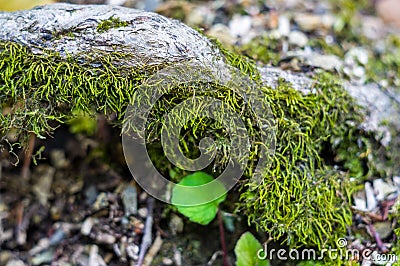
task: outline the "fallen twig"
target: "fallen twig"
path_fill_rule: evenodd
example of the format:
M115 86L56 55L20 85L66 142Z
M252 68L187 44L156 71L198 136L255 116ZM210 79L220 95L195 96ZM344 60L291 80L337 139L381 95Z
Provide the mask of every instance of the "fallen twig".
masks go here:
M378 231L377 233L373 225L374 224L368 224L368 228L371 234L374 238L376 242L376 244L379 249L380 250L385 253L386 252L388 251L386 247L383 243L380 237Z
M397 200L397 196L391 199L386 200L382 202L381 203L381 211L383 220L387 220L389 213L390 208L395 204Z
M22 201L17 205L16 212L16 217L15 236L17 244L22 245L26 243L27 235L27 231L32 216L36 213L39 208L39 204L37 203L33 204L24 214L24 202Z
M182 266L182 256L180 251L176 246L174 243L174 259L176 266Z
M163 241L159 233L158 233L156 238L152 246L151 246L144 259L143 266L150 266L155 256L161 248Z
M219 250L219 251L214 252L211 258L207 263L207 266L212 266L215 261L218 257L218 256L223 255L223 252Z
M22 178L26 180L27 179L29 178L29 168L31 163L33 152L35 145L36 139L36 135L33 133L29 133L29 136L28 145L24 155L24 159L22 167L21 174Z
M154 198L150 197L148 197L147 203L148 211L148 215L146 219L145 228L143 239L141 244L138 262L138 266L142 266L143 265L147 249L149 248L152 241L152 234L153 216L154 202Z

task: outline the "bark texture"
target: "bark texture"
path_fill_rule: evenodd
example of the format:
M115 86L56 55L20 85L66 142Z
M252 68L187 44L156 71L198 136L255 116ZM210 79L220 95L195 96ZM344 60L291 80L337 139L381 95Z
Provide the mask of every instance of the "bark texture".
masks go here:
M129 55L124 64L140 67L144 65L163 65L185 60L215 60L219 55L219 51L213 46L209 40L193 29L175 20L172 20L157 14L128 8L102 5L75 5L62 3L58 4L37 7L31 10L8 13L0 13L0 40L17 42L32 48L32 52L40 54L44 49L55 51L63 55L76 55L81 56L104 52L114 52ZM108 20L112 23L112 19L117 19L127 26L112 26L107 30L99 30L101 23Z

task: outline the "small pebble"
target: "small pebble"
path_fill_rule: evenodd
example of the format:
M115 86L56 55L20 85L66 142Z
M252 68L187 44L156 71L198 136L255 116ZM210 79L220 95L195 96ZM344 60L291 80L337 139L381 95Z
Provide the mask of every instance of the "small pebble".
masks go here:
M96 245L92 245L90 249L89 257L89 261L88 265L91 266L105 266L107 265L104 261L102 257L99 253L99 247Z
M139 251L139 247L138 246L134 244L131 244L126 247L126 252L128 256L129 257L134 260L137 260L138 258Z
M232 19L229 23L229 27L230 31L233 36L245 36L250 31L252 23L252 21L251 17L247 16L242 16L235 14Z
M210 36L217 38L222 44L226 45L230 45L234 43L235 42L235 38L232 35L229 29L226 25L219 23L214 25L213 25L207 33Z
M183 231L184 224L182 219L178 216L174 214L170 216L172 217L171 218L169 223L169 227L171 231L172 235L177 235L175 234L179 233Z
M385 200L387 196L398 191L396 187L389 184L382 179L375 179L373 182L374 192L375 190L376 195L376 199L379 201Z
M384 88L387 88L389 85L389 83L387 79L382 79L384 80L379 81L379 85Z
M121 6L127 1L125 0L106 0L106 4L111 5Z
M131 216L130 219L130 223L136 228L141 230L144 229L144 224L141 220L136 218L133 216Z
M165 257L163 257L162 260L163 265L164 265L168 266L173 264L173 260L169 258Z
M92 217L88 217L83 223L81 229L81 234L84 235L89 235L94 224L94 219Z
M146 218L148 214L148 209L144 207L145 208L140 208L138 211L139 216L143 218Z
M357 67L354 67L353 71L353 75L357 78L361 78L365 77L365 71L364 67L360 66L355 66Z
M104 233L100 233L96 235L96 242L100 244L112 244L116 242L116 237L110 234Z
M313 31L321 27L322 25L322 20L320 16L312 14L299 14L295 16L294 20L297 24L301 30L306 31L308 32Z
M375 197L373 189L370 183L368 182L366 182L365 185L365 191L367 204L367 208L368 210L372 210L377 207L377 201Z
M330 14L326 14L322 16L321 19L322 26L326 29L331 29L336 21L337 19L334 15Z
M122 196L122 201L124 206L125 214L125 216L130 216L132 213L133 215L137 214L137 203L138 205L137 198L137 192L136 187L129 185L128 185L122 193L121 198Z
M366 205L366 201L364 199L360 198L354 198L354 203L353 208L354 206L357 210L366 211L367 211Z
M32 258L32 265L38 265L45 264L49 265L49 263L53 260L55 256L54 251L53 249L50 249L38 254ZM13 264L12 264L13 266L15 265Z
M205 6L199 6L194 8L186 18L185 23L190 26L197 26L201 25L204 26L210 26L215 18L215 13L211 11L209 7Z
M36 196L38 200L42 205L46 205L49 197L51 197L52 193L51 192L51 187L53 183L54 175L56 170L52 167L47 165L42 164L44 165L38 165L35 169L33 175L37 182L36 183L33 187L33 189L32 189Z
M367 50L364 48L358 47L356 47L351 49L346 53L345 57L345 61L347 60L352 61L349 59L354 59L359 63L363 65L366 65L368 62L369 56Z
M343 64L340 58L334 55L325 55L313 54L308 57L307 58L307 63L312 66L321 68L329 71L338 70L342 69Z
M12 256L12 252L6 250L4 251L0 251L0 265L6 265L6 262L9 261Z
M43 251L44 250L49 248L50 244L50 240L47 238L43 238L39 240L36 246L29 250L29 255L33 256Z
M400 30L400 2L397 0L383 0L379 1L376 1L375 7L377 12L378 16L380 16L385 23L392 26L396 27Z
M115 254L117 257L121 257L122 255L121 251L117 243L114 243L113 246L113 250Z
M290 32L290 20L285 16L281 15L278 20L278 29L279 33L283 36L288 36Z
M145 192L142 192L139 196L139 201L142 202L146 200L148 196L149 195Z
M59 243L64 239L66 235L63 229L61 228L60 228L56 230L54 234L50 237L49 242L50 240L50 245L55 245Z
M85 193L85 202L89 205L93 204L95 202L98 195L98 191L96 187L97 186L91 185L85 190L84 195Z
M109 205L107 194L105 192L101 192L103 193L98 194L96 199L94 203L93 204L93 209L96 210L100 210L100 209L108 207Z
M6 265L7 266L25 266L25 264L22 260L16 259L11 259L13 260L9 260Z
M69 165L69 161L66 158L65 153L63 150L59 149L55 149L50 151L50 159L52 164L56 169L60 169L65 168Z
M289 44L294 45L301 47L302 47L306 46L308 42L308 38L303 32L297 31L292 31L291 33L290 31L288 38Z
M380 18L373 16L364 16L362 26L362 33L369 39L374 40L378 40L381 38L383 38L386 32L384 26L383 22Z

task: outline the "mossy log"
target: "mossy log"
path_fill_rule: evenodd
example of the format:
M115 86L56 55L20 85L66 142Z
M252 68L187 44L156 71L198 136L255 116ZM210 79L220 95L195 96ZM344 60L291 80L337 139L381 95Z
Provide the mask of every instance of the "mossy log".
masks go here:
M28 47L33 54L42 54L50 52L59 53L62 57L75 56L78 61L88 59L91 63L94 57L99 57L107 53L117 53L125 56L120 60L113 60L112 64L141 68L150 66L161 67L183 61L194 59L205 63L224 60L220 50L208 39L195 30L179 22L154 13L114 6L98 5L74 5L62 3L37 7L31 10L14 12L0 12L0 42L6 42L11 41ZM400 131L400 96L399 92L385 90L376 85L371 84L366 86L346 83L344 87L356 101L367 109L366 118L362 126L367 131L378 133L377 138L381 137L383 143L386 147L394 136L391 126ZM287 81L292 83L295 89L307 93L312 85L313 80L301 74L295 74L275 68L259 68L262 79L269 86L275 86L279 78L283 78Z
M255 64L244 58L220 47L197 31L177 21L152 13L119 7L57 4L11 13L0 13L0 119L1 134L5 135L12 129L21 132L32 132L43 138L52 131L50 120L65 121L72 111L78 109L89 112L116 113L119 121L123 119L124 112L136 88L156 71L181 62L196 61L203 68L211 72L224 71L228 65L237 68L257 84L265 102L270 106L276 118L278 127L276 150L271 166L257 189L248 189L243 181L241 200L238 206L257 227L267 232L276 239L284 237L287 244L292 245L321 246L335 243L335 239L346 236L346 227L351 221L351 193L355 185L349 182L349 175L367 177L363 164L383 155L376 153L371 160L367 155L376 152L374 145L396 149L389 156L399 153L396 130L400 129L399 95L391 95L374 85L369 86L340 85L332 75L319 75L314 79L273 68L256 68ZM232 105L239 114L245 110L243 100L219 85L214 85L218 92L211 95ZM181 86L166 100L166 106L170 106L198 92L195 86L190 87ZM261 143L253 142L250 165L245 177L251 176ZM160 140L155 118L149 125L152 140ZM326 157L325 153L340 157L341 172ZM201 133L188 130L187 135L196 148L196 138L205 136ZM257 127L253 125L249 115L243 115L253 135L257 139ZM164 159L155 160L161 170L168 173L172 166L164 164ZM197 121L195 128L199 131L206 131L207 123ZM223 137L224 133L208 120L214 133ZM379 143L370 143L364 131L369 131ZM379 165L387 177L394 172ZM222 140L221 154L224 158L226 146ZM156 142L153 155L159 156ZM158 110L165 110L161 102Z

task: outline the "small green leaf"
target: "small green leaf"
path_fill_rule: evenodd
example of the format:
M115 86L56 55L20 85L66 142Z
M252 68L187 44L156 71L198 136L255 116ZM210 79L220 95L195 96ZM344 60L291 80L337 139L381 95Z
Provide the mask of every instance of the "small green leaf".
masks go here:
M250 232L246 232L241 236L237 242L234 250L236 257L236 266L269 266L269 260L262 260L258 258L258 253L262 246L259 242Z
M210 195L203 190L199 190L199 192L188 195L187 191L181 187L182 186L193 186L191 187L200 186L206 184L212 181L215 181L213 177L203 172L197 172L183 178L178 184L181 186L174 186L172 193L172 198L171 202L175 205L180 213L189 218L190 221L205 225L211 222L215 217L217 213L218 209L218 205L225 200L226 196L226 190L221 182L217 181L213 189L212 193L216 195L221 195L221 196L212 201L201 205L193 206L183 206L176 204L179 202L185 202L185 200L193 202L197 200L200 202L205 201L201 199L210 197L208 196Z

